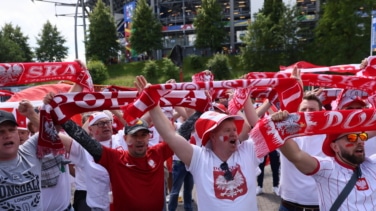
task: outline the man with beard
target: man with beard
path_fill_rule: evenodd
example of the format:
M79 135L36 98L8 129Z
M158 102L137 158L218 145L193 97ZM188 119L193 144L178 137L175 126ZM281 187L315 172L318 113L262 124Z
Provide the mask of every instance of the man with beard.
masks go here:
M312 156L301 150L297 144L291 139L286 140L284 145L280 149L284 156L298 168L303 174L310 175L315 179L318 188L320 204L320 210L330 210L332 205L357 169L360 173L354 186L349 194L340 206L338 210L375 210L376 206L376 190L376 164L376 156L365 157L364 143L368 140L369 134L366 132L360 132L358 133L349 133L333 134L327 135L322 146L322 150L327 157ZM285 111L281 111L272 115L273 121L279 121L285 119L289 113Z

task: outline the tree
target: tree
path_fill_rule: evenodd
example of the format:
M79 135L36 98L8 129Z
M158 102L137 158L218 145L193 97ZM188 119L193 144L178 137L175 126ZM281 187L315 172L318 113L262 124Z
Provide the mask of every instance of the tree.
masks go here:
M222 44L226 40L227 33L225 29L224 30L224 25L222 13L222 9L219 3L215 0L202 0L201 8L197 10L197 15L194 20L194 24L196 33L196 39L194 44L196 48L209 48L213 51L221 50Z
M54 27L48 20L43 26L42 31L38 35L37 41L38 47L35 48L35 52L37 61L44 62L59 62L66 58L68 54L68 47L64 46L66 42L66 40L57 29L56 24Z
M89 32L87 39L86 46L86 53L89 60L100 60L107 65L112 58L117 58L119 50L121 49L118 41L117 32L113 16L112 16L108 7L106 7L102 0L98 0L95 7L89 17L90 24L88 32Z
M153 9L147 4L146 0L138 0L135 11L133 15L132 32L130 38L130 42L131 48L140 54L141 53L146 52L149 58L151 57L152 50L162 49L162 36L163 38L162 29L162 25L159 20L155 17L153 13Z
M264 0L264 4L262 8L259 11L259 13L261 13L265 15L270 15L270 20L271 18L272 23L278 23L280 18L283 16L287 8L286 7L283 1L284 0Z
M8 50L2 49L4 53L4 56L9 58L7 62L31 62L33 58L33 53L27 42L29 38L27 37L29 36L24 36L19 26L14 27L10 22L9 24L5 24L0 32L2 39L3 44L0 44L2 47L0 48L5 48ZM7 45L12 46L11 49L6 48ZM12 55L13 53L18 54L16 55Z
M345 0L333 0L327 1L323 8L323 14L319 21L317 26L315 29L315 46L312 50L315 56L314 59L316 64L333 65L353 63L358 63L369 54L370 48L370 29L372 4L375 4L373 0L361 0L357 1Z
M248 31L243 40L246 46L241 49L241 63L245 69L253 71L275 71L279 70L279 65L289 65L297 60L302 50L297 36L297 11L295 7L287 7L280 1L271 1L273 4L269 1L265 1L266 5L257 15L256 21L248 26ZM275 15L277 14L281 15L278 17Z

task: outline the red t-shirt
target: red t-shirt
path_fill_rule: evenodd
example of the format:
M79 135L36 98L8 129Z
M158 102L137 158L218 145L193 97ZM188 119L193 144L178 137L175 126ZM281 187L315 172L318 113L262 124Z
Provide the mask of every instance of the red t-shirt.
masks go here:
M173 151L169 148L167 144L163 142L152 147L149 147L145 157L140 158L136 158L129 155L128 151L119 150L103 147L103 152L100 160L98 163L106 168L109 174L112 188L114 210L123 211L128 210L132 211L136 210L141 211L162 210L164 205L164 161L173 155Z

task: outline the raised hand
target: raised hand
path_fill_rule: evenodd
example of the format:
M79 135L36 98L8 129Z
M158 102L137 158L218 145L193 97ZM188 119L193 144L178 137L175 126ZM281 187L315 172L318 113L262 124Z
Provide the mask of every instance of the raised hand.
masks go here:
M152 84L148 83L145 77L141 75L142 76L136 76L136 82L135 80L134 84L137 89L139 94L141 94L141 93L143 90L151 85Z
M21 100L18 107L18 110L20 114L27 117L33 115L35 112L33 105L31 104L29 100Z
M43 100L44 105L45 104L49 104L55 95L53 92L48 92L50 93L47 93Z

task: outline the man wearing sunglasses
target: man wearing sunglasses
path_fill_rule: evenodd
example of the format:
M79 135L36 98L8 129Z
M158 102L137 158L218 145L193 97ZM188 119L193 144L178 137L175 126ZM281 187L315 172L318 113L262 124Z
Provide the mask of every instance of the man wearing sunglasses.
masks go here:
M320 210L329 210L354 173L358 172L361 176L357 178L356 184L340 206L339 210L376 210L376 204L374 200L376 197L376 161L374 156L366 157L364 146L370 135L366 132L358 132L354 133L349 133L333 134L327 135L322 146L322 150L327 157L312 156L300 149L298 145L291 139L285 141L284 145L280 149L286 158L296 166L303 174L310 175L315 179L319 193L320 205ZM279 121L284 119L289 115L285 110L272 115L272 121Z
M367 103L361 98L367 96L367 93L360 90L355 90L345 89L338 95L337 100L332 103L334 105L333 108L335 110L347 110L360 109L364 109L368 107ZM373 137L365 143L365 152L366 156L376 154L376 137ZM338 103L338 105L335 104Z

